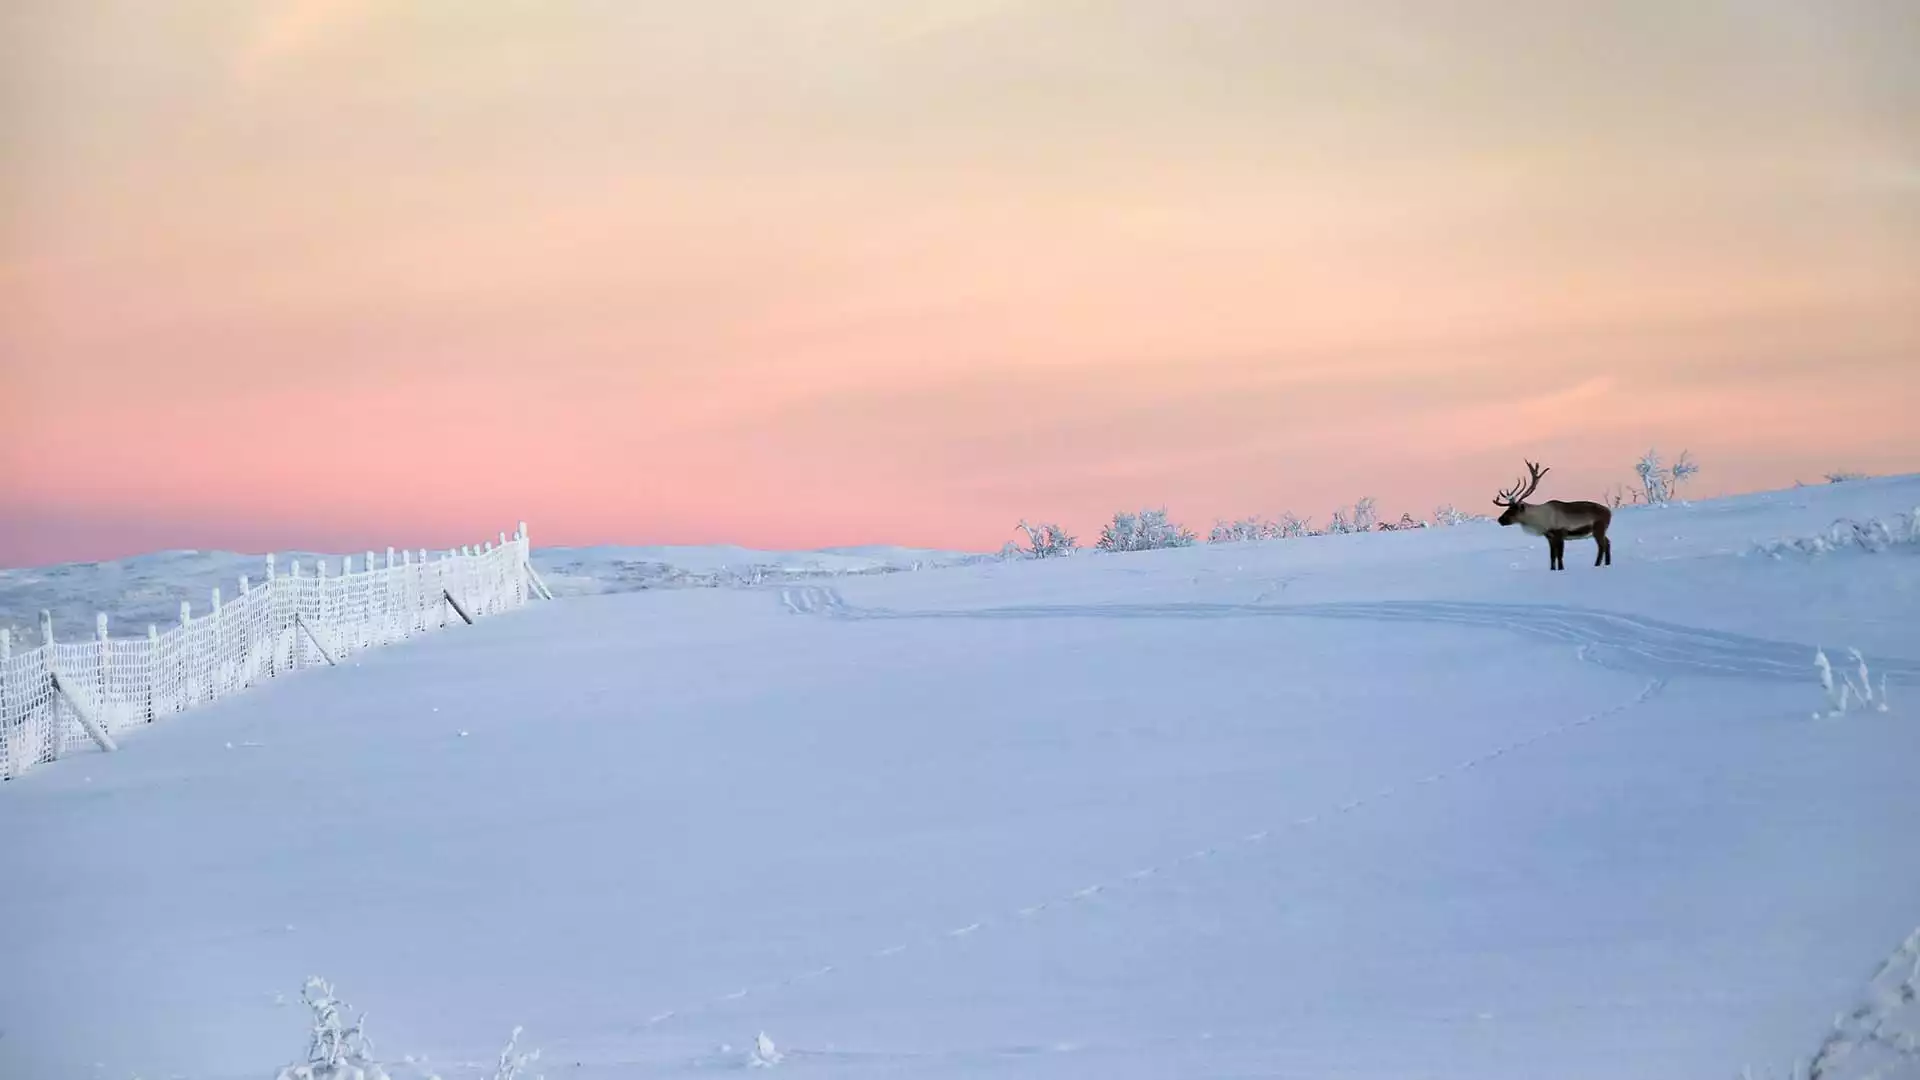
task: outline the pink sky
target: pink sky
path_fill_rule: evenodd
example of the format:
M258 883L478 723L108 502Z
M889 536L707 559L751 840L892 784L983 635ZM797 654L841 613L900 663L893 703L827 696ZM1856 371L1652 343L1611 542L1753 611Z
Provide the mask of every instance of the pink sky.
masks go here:
M1920 64L1920 6L1895 0L1758 1L1740 5L1102 0L718 0L714 3L14 0L0 29L0 564L116 556L161 547L299 548L434 547L481 539L526 518L539 544L733 542L780 548L875 542L994 549L1021 517L1058 520L1088 536L1116 509L1160 504L1203 533L1216 517L1327 511L1370 493L1390 516L1452 502L1478 511L1529 455L1555 466L1544 495L1587 499L1627 481L1640 451L1690 449L1703 465L1696 494L1779 486L1841 468L1880 473L1920 469Z

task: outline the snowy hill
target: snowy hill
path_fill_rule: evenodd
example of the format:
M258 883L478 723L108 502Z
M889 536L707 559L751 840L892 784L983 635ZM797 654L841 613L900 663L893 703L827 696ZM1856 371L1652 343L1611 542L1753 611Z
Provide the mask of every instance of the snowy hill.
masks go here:
M1566 573L1548 573L1545 541L1488 525L1117 554L578 597L452 630L270 684L0 785L0 1076L258 1078L305 1056L301 980L317 973L364 1010L393 1077L484 1078L515 1024L549 1080L698 1077L760 1063L804 1077L1218 1077L1719 1080L1783 1075L1818 1052L1838 1015L1883 1034L1822 1074L1833 1080L1916 1075L1897 1042L1920 1031L1908 986L1920 923L1920 550L1913 533L1920 478L1906 477L1619 513L1613 567L1592 568L1590 542L1569 543ZM1846 678L1856 645L1891 706L1830 716L1812 661L1819 645ZM1835 520L1882 521L1886 540L1860 545Z

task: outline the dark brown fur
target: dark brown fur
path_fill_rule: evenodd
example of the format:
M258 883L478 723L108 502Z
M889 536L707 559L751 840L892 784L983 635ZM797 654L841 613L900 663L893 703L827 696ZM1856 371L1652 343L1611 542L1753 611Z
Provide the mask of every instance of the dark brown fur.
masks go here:
M1537 487L1540 479L1548 470L1528 461L1529 479L1501 492L1493 502L1506 508L1498 519L1501 526L1518 524L1529 534L1546 536L1549 544L1550 570L1564 570L1565 541L1569 538L1592 537L1596 542L1596 566L1611 565L1611 543L1607 535L1612 515L1611 509L1597 502L1551 500L1534 504L1524 501Z

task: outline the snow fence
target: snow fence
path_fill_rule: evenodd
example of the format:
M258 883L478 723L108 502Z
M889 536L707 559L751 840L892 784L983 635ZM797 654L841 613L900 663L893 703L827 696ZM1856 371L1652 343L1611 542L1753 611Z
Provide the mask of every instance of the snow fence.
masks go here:
M41 644L22 652L0 628L0 779L11 779L90 743L113 749L115 734L232 694L299 668L331 664L357 651L523 606L538 587L529 563L530 545L524 522L513 537L429 556L427 551L367 553L357 571L348 556L331 575L325 561L305 570L296 560L281 568L268 555L263 582L252 586L242 577L237 596L225 602L214 589L211 609L198 617L182 602L179 624L164 631L150 625L145 637L111 638L106 614L98 615L92 639L56 642L50 617L42 613Z

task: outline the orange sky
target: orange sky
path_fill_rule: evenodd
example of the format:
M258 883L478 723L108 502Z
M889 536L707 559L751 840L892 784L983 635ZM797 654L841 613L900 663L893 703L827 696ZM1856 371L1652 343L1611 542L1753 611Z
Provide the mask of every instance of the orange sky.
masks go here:
M1326 512L1369 493L1391 517L1450 501L1478 510L1528 455L1552 463L1551 496L1598 497L1652 444L1700 459L1697 494L1785 484L1835 469L1920 469L1920 6L1902 0L1326 3L1310 0L716 0L711 4L526 0L11 0L0 26L0 564L108 556L161 547L435 547L484 537L525 517L540 543L731 541L776 548L871 542L997 548L1018 518L1057 519L1089 536L1114 509L1163 504L1203 533L1217 516Z

